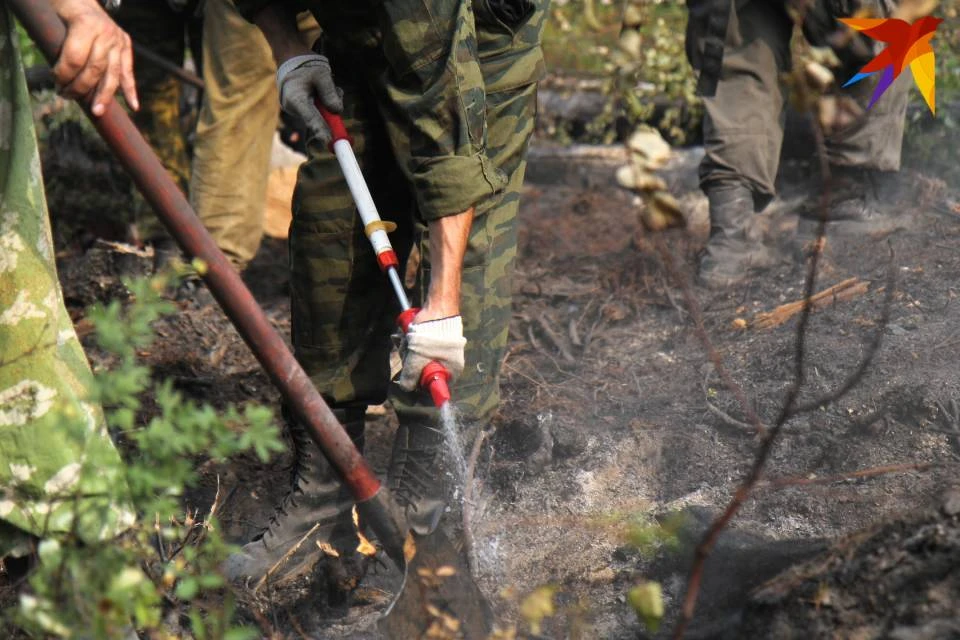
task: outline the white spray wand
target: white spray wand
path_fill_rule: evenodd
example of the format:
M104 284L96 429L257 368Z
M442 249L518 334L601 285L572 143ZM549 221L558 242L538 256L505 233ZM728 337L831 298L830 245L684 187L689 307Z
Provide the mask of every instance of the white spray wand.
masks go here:
M381 219L361 171L352 147L351 141L342 118L316 103L317 107L331 131L332 137L331 148L337 159L345 178L364 226L364 231L374 250L380 269L387 275L401 309L397 322L405 334L420 309L412 307L399 275L399 261L387 234L395 226ZM432 361L423 368L418 386L429 391L434 403L439 408L451 400L449 387L450 373L439 361Z

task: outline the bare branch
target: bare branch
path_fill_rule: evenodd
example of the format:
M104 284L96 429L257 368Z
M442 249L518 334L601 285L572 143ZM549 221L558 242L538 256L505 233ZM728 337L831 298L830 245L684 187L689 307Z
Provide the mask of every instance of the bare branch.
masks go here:
M709 411L726 424L746 431L755 430L754 426L736 419L731 416L712 403L709 398L709 381L713 368L712 364L708 364L703 384L704 401Z
M676 266L675 258L660 234L651 234L654 246L659 254L667 272L680 288L690 314L694 321L696 334L706 352L709 359L724 385L735 397L748 421L757 434L762 436L766 432L766 428L748 400L741 386L734 381L724 365L722 357L713 344L705 328L703 314L698 301L687 278Z
M804 381L804 366L807 330L812 310L810 299L814 296L821 252L815 250L810 256L804 289L804 304L799 316L795 339L794 362L794 379L787 391L782 408L773 425L762 441L751 468L739 486L722 514L713 521L696 549L680 617L674 632L675 640L681 639L693 617L706 560L715 546L720 534L739 511L750 495L760 478L783 427L795 411L795 404ZM825 181L820 200L820 219L817 226L817 246L820 246L825 235L831 187L830 172L827 158L823 131L818 121L811 117L816 140L821 173ZM694 314L695 319L702 325L702 318Z
M928 462L924 463L907 463L875 467L859 470L852 472L821 477L788 477L768 479L757 484L757 489L780 489L789 487L800 486L822 485L855 479L860 479L911 471L924 471L934 468L950 467L957 466L957 462L947 463L939 463Z
M890 260L888 264L887 277L884 300L876 330L867 345L866 350L857 367L837 389L820 397L813 401L798 405L794 410L794 415L814 410L832 403L843 397L853 389L862 379L880 347L885 330L889 323L896 286L896 275L895 256L892 246L888 245Z

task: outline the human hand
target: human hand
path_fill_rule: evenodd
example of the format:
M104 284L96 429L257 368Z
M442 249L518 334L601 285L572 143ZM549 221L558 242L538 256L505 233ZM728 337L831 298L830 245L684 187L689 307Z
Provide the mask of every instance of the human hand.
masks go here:
M443 365L454 379L461 374L465 365L464 352L466 340L463 336L462 318L458 315L441 319L416 322L410 325L401 348L401 354L403 358L403 366L397 382L403 390L412 391L418 387L424 367L432 361L436 361Z
M67 97L81 99L89 97L92 114L101 116L119 86L131 108L138 111L139 105L133 71L133 54L131 39L106 13L95 0L52 0L53 7L66 26L66 36L59 56L53 68L54 78L61 94Z
M277 84L280 96L280 103L283 111L300 121L307 133L307 142L316 141L325 146L331 139L330 130L316 106L317 101L332 113L341 113L343 106L341 93L334 83L331 69L328 59L324 56L312 53L293 57L280 64L277 73Z

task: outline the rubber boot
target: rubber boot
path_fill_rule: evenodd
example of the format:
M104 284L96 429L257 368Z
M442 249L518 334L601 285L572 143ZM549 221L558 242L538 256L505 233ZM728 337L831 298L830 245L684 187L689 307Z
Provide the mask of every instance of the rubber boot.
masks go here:
M388 473L388 485L397 503L404 509L407 520L408 528L421 535L432 533L437 528L446 506L443 463L444 433L438 424L428 424L428 419L409 419L401 422L394 441Z
M754 271L772 266L776 263L775 251L764 242L763 231L755 217L754 195L751 190L739 183L714 183L707 187L711 228L710 238L703 252L699 267L699 278L702 284L710 288L721 288L733 286L746 280Z
M909 189L903 184L898 172L836 165L831 165L830 197L827 206L828 232L849 235L892 232L906 227L908 220L897 203L909 198ZM805 219L804 230L810 229L822 216L819 198L812 198L801 211L801 216Z
M282 584L309 571L324 554L317 543L327 543L341 555L353 553L359 542L352 517L353 499L333 468L303 426L294 420L287 420L293 443L295 459L290 490L280 503L266 528L238 552L228 557L223 566L227 578L234 582L255 583L268 573L270 584ZM338 410L334 413L359 449L363 451L364 409ZM319 525L311 535L307 535L315 525Z

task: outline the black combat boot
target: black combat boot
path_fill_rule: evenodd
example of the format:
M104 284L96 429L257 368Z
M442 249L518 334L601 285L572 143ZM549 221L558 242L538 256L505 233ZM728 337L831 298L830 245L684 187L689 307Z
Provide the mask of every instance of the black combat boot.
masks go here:
M828 232L849 235L879 233L888 233L906 227L908 220L898 203L909 199L909 189L900 178L899 172L832 165L829 200L827 206ZM805 219L802 229L809 233L821 216L821 204L818 197L810 198L799 214Z
M341 483L335 471L299 421L287 419L292 438L295 458L291 489L277 508L266 529L224 562L224 572L230 581L254 583L273 569L270 578L271 584L280 584L305 573L312 568L324 553L318 546L318 542L328 543L341 555L353 553L359 542L352 518L353 497ZM364 409L337 409L334 413L359 449L363 451ZM300 547L277 566L273 568L300 541ZM316 524L321 525L307 538L303 538Z
M422 536L431 533L437 528L444 511L446 493L444 463L444 433L439 424L428 424L429 418L415 419L402 419L394 441L388 473L388 485L395 499L405 511L408 527Z
M774 250L765 243L764 232L755 213L754 196L751 190L739 183L724 182L710 184L706 189L709 202L709 213L711 225L710 238L701 257L698 274L701 283L710 288L721 288L733 286L746 280L754 271L772 266L777 262Z

